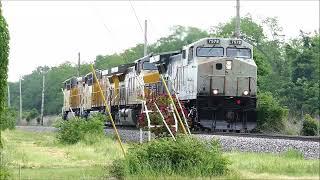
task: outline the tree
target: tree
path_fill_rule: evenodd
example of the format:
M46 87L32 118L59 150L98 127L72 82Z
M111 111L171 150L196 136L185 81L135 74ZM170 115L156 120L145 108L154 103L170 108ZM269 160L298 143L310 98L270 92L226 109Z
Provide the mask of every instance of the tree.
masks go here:
M1 3L0 6L0 117L1 115L0 120L2 121L7 117L3 116L5 115L7 110L5 108L5 99L7 87L7 76L8 66L9 46L9 33L8 29L7 24L4 17L2 16ZM1 125L3 125L2 122Z
M265 45L266 41L266 37L263 30L263 26L255 23L249 14L246 16L241 18L240 21L240 27L241 35L243 39L249 42L254 46L253 53L253 57L258 67L258 84L260 84L260 77L266 76L272 72L270 60L271 58L269 53L265 53L263 46ZM223 37L228 38L233 36L235 29L235 18L233 18L228 22L224 23L220 23L219 25L212 28L211 29L211 36L218 37Z
M308 34L301 31L300 37L291 41L285 45L285 57L290 67L290 81L287 85L282 91L280 95L286 97L283 103L291 106L291 108L295 110L299 110L300 114L307 113L314 115L317 115L319 112L319 69L320 47L320 37L317 33L313 36L308 35Z
M155 53L165 52L172 51L180 50L183 46L191 43L205 37L209 37L207 32L197 28L193 27L192 27L175 26L171 28L171 32L172 32L169 36L160 38L155 44L150 45L150 50Z
M279 104L278 100L274 98L272 94L269 92L265 93L259 93L258 98L258 103L257 112L258 118L257 122L258 126L258 129L263 130L280 132L284 130L285 123L288 112L286 108L284 108Z

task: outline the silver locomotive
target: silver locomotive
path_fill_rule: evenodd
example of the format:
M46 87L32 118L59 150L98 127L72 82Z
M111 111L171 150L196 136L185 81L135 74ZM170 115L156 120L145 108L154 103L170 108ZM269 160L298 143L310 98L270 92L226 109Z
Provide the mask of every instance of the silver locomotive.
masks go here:
M257 83L257 67L253 58L253 46L241 39L209 38L205 38L191 44L184 46L180 52L171 52L158 55L151 58L151 62L156 63L160 73L164 75L168 80L172 91L176 91L180 99L184 101L189 110L189 116L193 119L194 127L207 128L212 130L233 131L248 132L252 130L256 127L256 105Z

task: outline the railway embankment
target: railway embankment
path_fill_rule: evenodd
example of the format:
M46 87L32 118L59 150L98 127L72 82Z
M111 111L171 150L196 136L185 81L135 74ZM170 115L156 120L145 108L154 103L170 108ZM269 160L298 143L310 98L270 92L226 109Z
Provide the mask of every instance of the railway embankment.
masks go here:
M283 136L282 139L279 135L277 138L273 136L268 138L269 137L248 137L231 135L197 134L193 135L204 140L210 140L214 138L219 140L222 147L224 151L256 152L269 153L280 153L285 152L291 149L294 149L300 151L306 159L320 159L320 154L319 156L320 148L320 141L313 141L299 140L298 138L294 139L288 139L288 136ZM140 140L140 133L138 130L128 129L120 129L119 131L121 136L124 141L139 142ZM113 130L109 128L106 129L106 134L112 135ZM147 132L143 131L143 140L146 141L147 139Z
M218 134L220 135L210 134L195 134L193 135L203 140L210 140L214 138L219 140L221 145L222 149L227 152L237 151L244 152L272 153L281 153L293 149L300 151L306 159L320 159L320 142L318 141L305 140L293 139L281 139L279 135L279 137L269 137L271 138L263 137L249 137L230 135L226 135ZM140 142L140 133L138 130L130 129L119 129L120 136L124 142ZM18 129L29 131L40 132L53 132L57 129L53 127L29 126L17 126L17 130ZM107 128L106 127L105 131L107 135L113 136L113 129ZM143 131L142 138L143 136L143 141L147 141L148 135L147 131ZM154 135L151 137L154 138Z

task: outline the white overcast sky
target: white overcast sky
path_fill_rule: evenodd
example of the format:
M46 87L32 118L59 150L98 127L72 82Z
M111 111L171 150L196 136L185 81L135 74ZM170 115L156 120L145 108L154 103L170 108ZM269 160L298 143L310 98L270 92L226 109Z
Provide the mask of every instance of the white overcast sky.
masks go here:
M65 2L61 1L52 2L48 1L3 1L3 13L8 22L11 39L10 44L9 69L9 81L17 81L21 75L25 75L30 73L38 66L46 65L51 66L55 66L66 61L77 62L77 52L81 51L81 57L82 61L90 62L94 60L96 55L102 54L103 55L121 51L138 43L143 43L143 33L140 28L134 14L129 1L69 1ZM235 0L232 1L131 1L143 27L144 19L148 19L148 38L150 43L154 42L161 37L168 35L170 27L174 25L192 26L208 30L219 23L225 22L235 15ZM295 37L299 35L299 30L312 32L319 29L319 1L241 1L241 16L250 13L255 20L260 21L267 17L278 17L280 24L287 39Z

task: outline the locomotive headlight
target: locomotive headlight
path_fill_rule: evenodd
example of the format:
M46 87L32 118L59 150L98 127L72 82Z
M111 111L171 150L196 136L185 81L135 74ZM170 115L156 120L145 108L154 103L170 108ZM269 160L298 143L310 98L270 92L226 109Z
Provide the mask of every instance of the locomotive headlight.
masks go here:
M246 89L243 93L244 95L248 95L249 93Z
M213 92L213 94L217 95L219 91L217 90L219 89L214 89Z
M232 68L232 61L226 61L226 68L227 70L231 70Z

